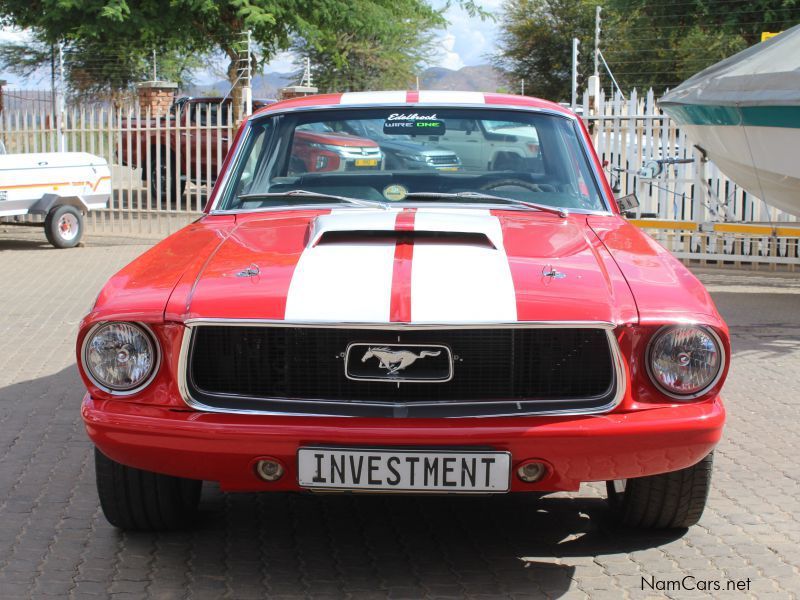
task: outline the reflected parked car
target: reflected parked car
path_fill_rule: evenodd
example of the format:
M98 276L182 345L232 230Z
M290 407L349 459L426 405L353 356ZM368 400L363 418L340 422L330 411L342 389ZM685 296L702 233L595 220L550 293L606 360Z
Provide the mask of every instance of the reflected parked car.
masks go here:
M386 168L398 170L421 170L458 171L461 167L461 161L457 153L447 149L443 149L433 143L409 136L388 136L383 133L383 120L350 120L341 123L345 130L354 134L367 137L377 141L386 157Z
M289 174L340 171L380 170L383 165L383 155L378 144L372 140L344 133L339 133L328 130L316 123L299 126L294 133L291 155Z

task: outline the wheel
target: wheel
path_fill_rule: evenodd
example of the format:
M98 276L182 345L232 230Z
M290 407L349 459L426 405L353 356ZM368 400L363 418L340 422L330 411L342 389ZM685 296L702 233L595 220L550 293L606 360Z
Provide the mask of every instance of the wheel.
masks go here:
M177 163L173 155L167 155L166 150L162 149L160 153L160 162L156 162L157 153L155 147L151 151L151 162L149 168L149 175L151 198L163 201L170 197L173 204L177 204L178 199L183 197L186 186L186 181L181 178L178 182L178 186L177 191L175 185L175 178L177 171Z
M609 502L612 510L620 521L627 526L646 529L666 529L690 527L698 522L704 510L710 488L713 460L713 452L694 465L677 471L656 475L624 480L607 481L607 487Z
M520 171L524 170L524 162L521 156L515 153L501 152L493 160L490 170L495 171Z
M135 531L159 531L181 529L190 525L197 514L202 485L200 481L159 474L126 466L114 461L95 448L95 461L96 483L102 509L107 520L114 526L124 530Z
M70 248L76 246L79 242L82 236L83 230L83 217L81 213L77 208L67 205L60 205L49 211L45 219L45 234L48 242L57 248Z

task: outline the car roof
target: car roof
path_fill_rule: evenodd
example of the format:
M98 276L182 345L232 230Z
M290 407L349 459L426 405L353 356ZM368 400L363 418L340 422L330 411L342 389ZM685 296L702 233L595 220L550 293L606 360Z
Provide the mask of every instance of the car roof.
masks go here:
M459 105L527 107L537 109L544 109L570 116L575 116L572 111L553 102L537 98L510 94L488 93L469 91L423 90L421 91L377 91L324 94L298 97L277 102L258 110L254 115L303 108L356 105L361 106L414 106L430 104L441 105Z

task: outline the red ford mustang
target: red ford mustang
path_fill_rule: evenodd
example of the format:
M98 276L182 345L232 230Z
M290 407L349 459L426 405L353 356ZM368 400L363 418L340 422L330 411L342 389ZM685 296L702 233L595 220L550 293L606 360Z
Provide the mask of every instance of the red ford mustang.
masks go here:
M670 254L622 217L580 119L558 105L532 98L495 94L420 91L351 93L295 99L271 105L251 117L240 130L203 217L155 246L110 279L81 325L77 341L78 364L87 389L81 412L96 450L97 485L102 507L110 523L127 530L186 527L197 510L202 481L216 481L226 491L315 491L478 494L577 490L582 482L607 481L610 505L625 524L642 527L687 527L700 519L710 485L712 452L721 435L725 414L720 394L730 357L728 330L700 282ZM458 153L463 168L453 171L409 168L410 155L399 169L304 170L292 163L294 144L305 143L299 132L323 127L336 132L361 121L382 130L376 143Z

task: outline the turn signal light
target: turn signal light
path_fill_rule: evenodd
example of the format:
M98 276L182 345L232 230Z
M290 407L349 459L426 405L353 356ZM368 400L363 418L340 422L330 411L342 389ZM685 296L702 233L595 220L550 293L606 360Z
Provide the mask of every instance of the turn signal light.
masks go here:
M276 481L281 478L284 473L284 468L278 461L270 459L259 459L255 465L255 469L258 476L263 480L271 482Z
M535 461L529 461L518 467L517 472L518 478L527 483L532 483L538 481L546 474L547 470L545 464Z

